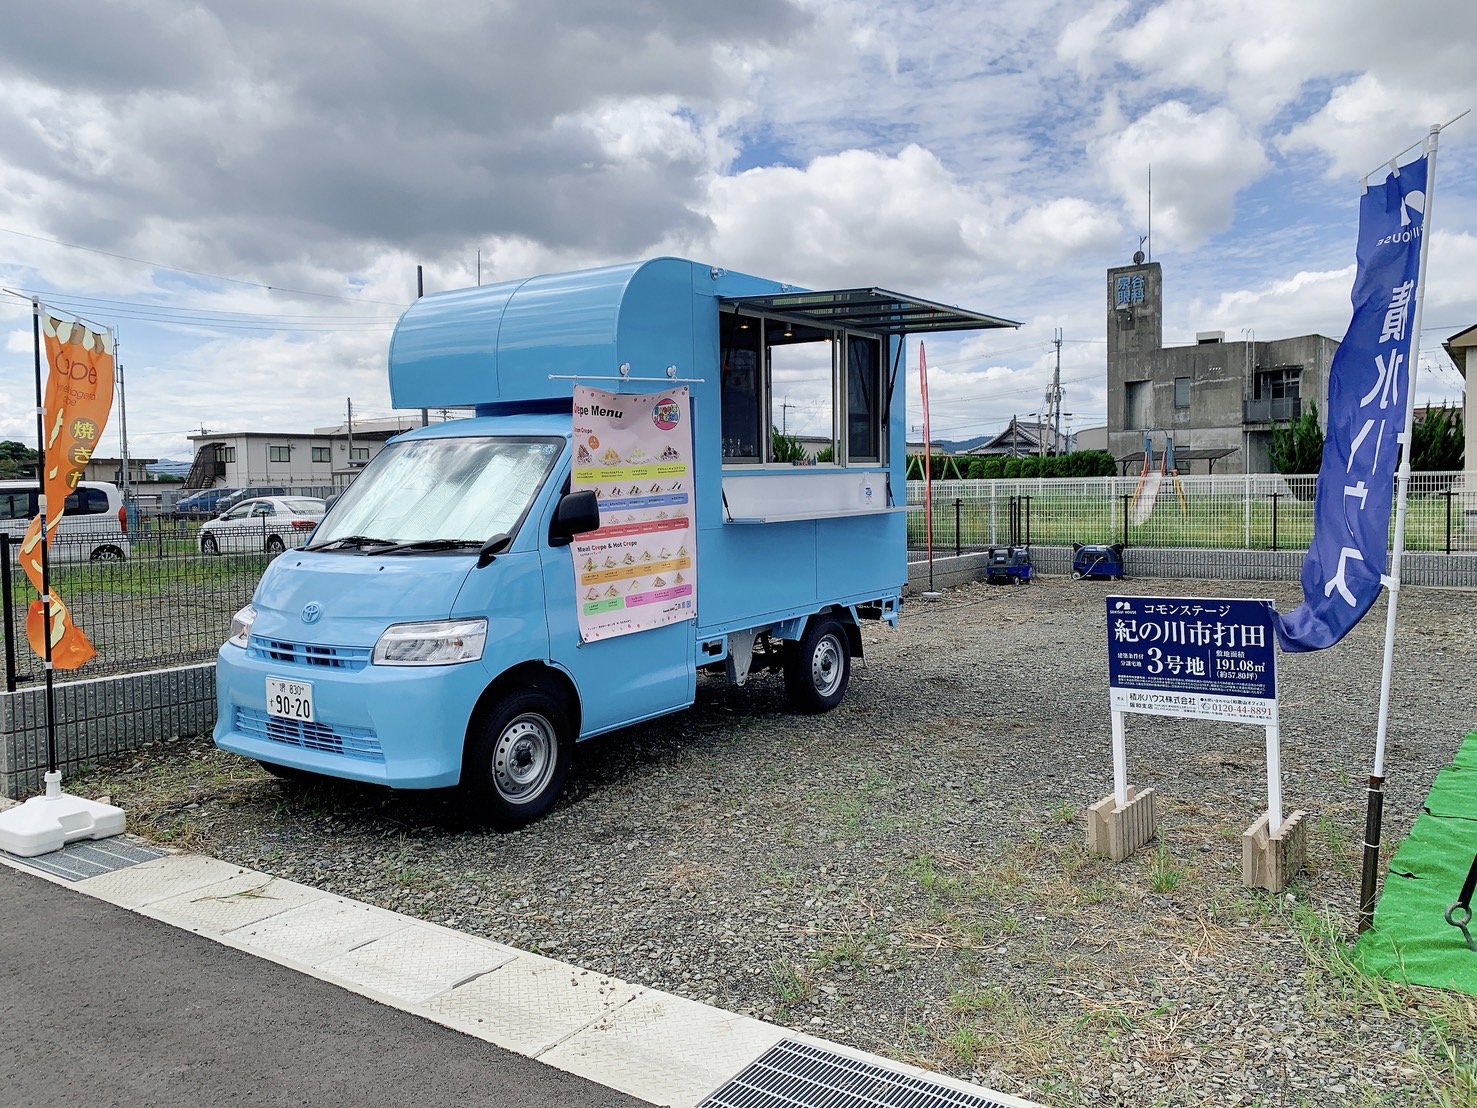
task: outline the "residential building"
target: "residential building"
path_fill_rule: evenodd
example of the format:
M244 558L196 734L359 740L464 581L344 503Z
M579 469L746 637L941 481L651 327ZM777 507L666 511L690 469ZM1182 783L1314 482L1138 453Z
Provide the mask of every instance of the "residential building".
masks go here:
M110 458L95 455L87 462L81 480L111 483L120 487L125 483L123 479L123 462L121 458ZM158 461L154 458L140 458L131 456L128 460L129 486L135 486L155 483L155 476L146 469Z
M1310 403L1317 406L1319 422L1325 426L1329 369L1339 341L1318 334L1260 342L1249 328L1245 340L1227 342L1223 331L1200 332L1193 345L1164 347L1162 277L1159 263L1145 262L1141 251L1132 265L1108 269L1106 283L1108 448L1127 472L1142 465L1146 437L1157 455L1171 435L1180 472L1256 473L1273 471L1268 452L1273 426L1299 418Z
M215 487L241 488L271 486L305 490L347 486L354 475L376 455L388 439L422 424L418 416L406 415L391 419L367 420L316 429L309 433L232 432L209 432L189 436L195 447L195 460L184 487L191 490Z
M1465 431L1464 454L1465 465L1463 483L1465 508L1470 518L1477 518L1477 428L1474 428L1471 406L1464 397L1463 410L1463 419ZM1467 383L1466 397L1470 397L1470 386L1477 378L1477 325L1473 325L1452 336L1443 343L1443 347L1451 358Z
M1063 454L1071 449L1069 436L1064 433L1058 434L1053 426L1033 420L1021 420L1013 417L1006 428L980 445L963 452L971 456L987 456L1020 457Z

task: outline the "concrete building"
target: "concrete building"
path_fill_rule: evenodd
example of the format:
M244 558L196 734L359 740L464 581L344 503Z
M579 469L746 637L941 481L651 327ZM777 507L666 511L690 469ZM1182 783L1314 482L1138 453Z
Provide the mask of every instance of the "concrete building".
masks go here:
M212 432L189 436L195 447L195 460L184 487L188 490L216 487L237 488L275 486L293 490L325 489L346 486L363 466L382 449L387 440L404 431L421 426L420 416L407 415L392 419L358 420L335 427L319 428L310 433Z
M1273 471L1268 455L1273 421L1283 424L1301 416L1307 404L1316 402L1320 424L1326 425L1329 368L1339 341L1320 335L1257 342L1252 332L1243 341L1226 342L1223 331L1200 332L1194 345L1164 347L1162 277L1159 263L1145 262L1140 252L1132 265L1108 269L1106 284L1108 448L1127 472L1142 464L1146 434L1156 454L1163 449L1165 434L1172 435L1181 473L1233 473Z

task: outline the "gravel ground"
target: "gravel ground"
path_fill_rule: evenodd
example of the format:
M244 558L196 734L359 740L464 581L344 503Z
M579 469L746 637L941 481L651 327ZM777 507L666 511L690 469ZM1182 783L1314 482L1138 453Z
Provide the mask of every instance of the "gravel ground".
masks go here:
M743 690L704 678L693 710L585 744L563 802L543 822L506 836L462 826L448 797L399 794L342 783L284 785L198 739L158 744L68 785L129 807L133 829L234 862L1055 1105L1387 1105L1477 1103L1473 1040L1477 1011L1469 998L1364 979L1350 969L1344 950L1355 920L1366 780L1373 751L1385 610L1383 601L1339 648L1280 659L1285 804L1308 810L1308 869L1284 895L1243 888L1240 835L1267 804L1262 730L1132 716L1127 732L1131 783L1160 791L1160 840L1121 865L1085 853L1083 810L1111 790L1104 594L1270 595L1286 611L1298 594L1284 583L1133 581L1112 584L1043 577L1022 588L960 587L932 603L909 601L900 629L866 628L867 661L839 710L812 718L787 714L779 677L759 676ZM1407 832L1434 777L1477 721L1469 680L1477 658L1477 592L1407 589L1402 597L1388 760L1385 859Z

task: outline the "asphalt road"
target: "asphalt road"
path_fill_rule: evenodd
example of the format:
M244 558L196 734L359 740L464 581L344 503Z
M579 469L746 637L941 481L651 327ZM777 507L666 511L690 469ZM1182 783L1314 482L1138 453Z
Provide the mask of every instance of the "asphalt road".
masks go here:
M10 1108L53 1108L104 1105L120 1108L206 1104L461 1108L504 1105L522 1108L638 1108L645 1103L283 967L0 865L0 1102Z

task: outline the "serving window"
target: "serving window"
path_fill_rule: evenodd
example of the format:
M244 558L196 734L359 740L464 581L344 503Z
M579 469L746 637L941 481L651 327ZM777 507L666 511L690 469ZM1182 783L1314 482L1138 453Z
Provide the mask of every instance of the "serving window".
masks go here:
M882 429L886 403L883 382L883 343L879 337L730 310L720 317L720 351L722 451L724 465L807 463L877 466L885 462Z

